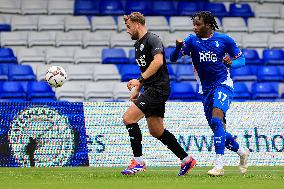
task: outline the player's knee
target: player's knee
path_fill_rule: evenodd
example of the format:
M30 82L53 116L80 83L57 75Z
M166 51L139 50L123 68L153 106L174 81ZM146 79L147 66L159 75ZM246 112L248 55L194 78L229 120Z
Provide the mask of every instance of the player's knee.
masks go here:
M154 126L152 127L148 125L149 127L149 132L151 135L152 136L156 138L158 138L163 134L164 130L163 128L160 128L156 126L157 127Z
M149 131L151 135L152 136L156 138L158 138L163 134L157 130L151 130Z
M128 116L130 115L124 114L122 118L123 118L123 121L125 125L128 125L134 123L133 119L130 118L132 117Z

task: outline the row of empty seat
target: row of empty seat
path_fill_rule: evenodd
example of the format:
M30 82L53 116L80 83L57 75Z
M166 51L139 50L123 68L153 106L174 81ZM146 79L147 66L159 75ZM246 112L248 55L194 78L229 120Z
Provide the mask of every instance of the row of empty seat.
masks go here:
M24 46L28 47L41 46L59 47L66 46L75 46L83 48L94 47L133 47L135 41L131 40L129 35L125 32L121 33L117 33L100 32L53 32L48 31L44 32L0 32L0 43L2 47L9 46L9 47L16 46ZM246 34L248 33L229 33L228 35L232 37L240 47L245 48L284 48L284 34L260 33ZM153 33L157 34L162 40L165 47L175 46L175 39L183 39L191 32L177 32L173 33L163 32L158 32L154 31Z
M56 99L66 101L64 100L79 101L124 101L129 99L129 92L126 86L126 82L103 82L89 83L67 82L61 87L56 89L56 98L54 92L46 82L41 82L31 81L27 82L19 81L8 81L4 82L0 82L0 101L35 101L39 102L46 101L55 101ZM248 83L242 82L237 82L233 84L235 89L234 100L254 100L275 99L284 98L284 86L278 83L258 82L252 82ZM200 100L200 96L197 91L198 86L195 82L171 82L171 92L169 100L190 101Z
M116 31L120 32L126 30L126 28L122 15L115 18L111 16L92 16L89 21L88 18L84 16L60 16L62 15L50 16L45 15L37 16L14 16L10 17L6 15L0 15L0 23L7 24L11 25L11 31L35 31L56 30L61 31L84 30L96 31L101 30ZM283 19L261 18L250 18L246 20L241 17L226 17L220 20L217 17L216 20L220 28L220 31L229 32L273 32L277 33L280 32L284 32L284 23ZM162 16L147 16L146 21L148 29L152 31L168 31L172 32L179 31L193 31L193 24L189 17L183 16L172 16L167 19L166 17Z
M253 12L249 6L243 6L239 4L231 3L228 9L221 2L209 3L206 1L192 1L194 2L186 1L160 1L162 0L154 1L144 0L140 1L124 0L121 1L117 0L107 0L109 1L99 0L95 1L91 0L75 0L77 1L69 0L0 0L0 12L6 13L23 14L64 14L87 15L120 15L129 13L135 11L139 11L147 15L191 15L195 12L201 10L209 10L220 16L242 16L246 17L253 16ZM271 9L280 7L273 7L273 4L258 4L253 8L256 15L263 16L263 13L267 13ZM273 13L273 16L279 16L278 10ZM278 4L284 1L278 0ZM257 0L252 2L258 2ZM266 2L270 1L263 1Z
M134 64L126 65L128 64L124 64L112 65L114 64L104 65L99 64L94 66L86 65L88 66L76 65L62 65L66 70L68 74L68 80L83 81L115 81L129 81L130 79L139 77L140 73L140 70L138 66ZM257 81L261 82L265 81L278 82L284 82L284 66L248 66L238 69L232 69L230 70L233 81ZM3 81L9 80L10 81L24 81L45 80L45 76L46 70L50 67L47 65L37 65L35 73L29 65L12 65L0 64L0 80ZM175 65L167 64L171 81L195 81L192 65L188 64L173 64Z
M46 64L55 63L72 63L79 64L83 63L94 64L98 63L109 64L136 64L135 55L135 51L131 48L128 53L122 48L106 48L102 49L94 48L87 49L64 47L66 48L55 48L52 47L48 48L21 48L16 51L17 58L11 48L0 48L0 63L48 63ZM243 49L243 52L246 58L246 65L284 65L284 51L281 49L264 49L262 53L262 57L261 59L256 49ZM165 56L167 63L172 63L170 60L170 55L174 48L173 46L169 48L165 48ZM182 59L177 61L179 63L192 63L191 57L182 57Z
M6 101L4 100L15 101L39 101L37 102L44 101L54 101L56 100L55 93L49 85L45 82L29 81L30 82L10 81L6 81L4 82L0 82L0 101Z
M69 33L61 32L2 32L0 37L2 42L0 42L2 47L7 46L26 46L30 47L37 46L53 46L57 47L64 46L79 46L85 48L92 46L96 47L97 46L111 47L120 46L133 46L134 42L130 38L129 34L125 33L118 33L96 32L67 32Z
M124 81L129 81L130 79L139 77L140 71L137 65L133 64L128 65L126 64L122 64L112 65L114 64L104 65L98 64L93 66L89 65L84 66L82 65L62 65L66 70L68 74L68 80L87 81L107 81L111 80ZM271 81L284 82L284 66L247 66L239 69L231 69L231 76L234 81ZM0 64L0 80L21 81L45 80L46 71L49 67L49 65L37 65L37 67L32 70L31 66L27 65L12 65ZM171 81L195 81L192 65L188 64L167 64L168 68Z
M129 0L124 3L116 0L104 1L80 0L75 0L74 15L117 15L128 14L134 11L139 11L146 15L163 15L167 16L180 15L192 15L196 12L202 10L207 10L213 12L217 17L232 16L245 17L245 18L254 16L261 17L268 17L279 18L284 13L282 9L276 4L258 4L253 7L253 11L249 4L246 3L240 4L231 3L227 9L225 4L220 2L194 1L161 1L163 0L149 1L145 0L139 1L133 1Z
M73 14L74 10L74 1L72 0L1 0L0 3L0 11L1 13L20 14Z
M52 47L48 48L21 48L16 51L16 56L11 48L0 48L0 63L48 63L46 64L55 63L73 63L78 64L83 63L96 64L94 63L113 64L136 64L135 55L135 51L131 48L128 53L122 48L106 48L102 49L94 48L90 48L86 49L65 47L66 48L55 48ZM284 65L284 51L281 49L264 49L262 53L262 59L255 49L242 49L243 52L246 58L246 65ZM169 48L165 48L165 56L167 63L171 63L170 59L170 55L174 48L173 46ZM183 60L178 60L178 63L191 63L191 57L182 57Z

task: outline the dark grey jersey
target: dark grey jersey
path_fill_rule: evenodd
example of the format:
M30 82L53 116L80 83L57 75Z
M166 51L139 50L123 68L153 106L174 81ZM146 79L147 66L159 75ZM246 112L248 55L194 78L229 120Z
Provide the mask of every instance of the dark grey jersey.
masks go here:
M153 60L155 55L161 53L163 54L163 64L156 73L149 78L145 80L143 86L146 88L150 87L154 88L163 92L163 94L168 95L170 92L170 82L167 68L166 63L165 56L164 47L160 38L156 35L152 33L148 32L139 40L134 44L135 50L135 58L138 65L139 66L142 73L145 72Z

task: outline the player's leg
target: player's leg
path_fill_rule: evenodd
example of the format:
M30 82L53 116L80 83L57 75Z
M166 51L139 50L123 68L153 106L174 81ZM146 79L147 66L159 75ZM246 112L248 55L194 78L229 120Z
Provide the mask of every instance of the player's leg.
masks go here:
M214 143L216 155L216 163L218 162L218 158L220 158L220 155L217 155L217 151L218 153L222 152L222 145L225 145L223 144L218 144L223 140L216 141L219 139L223 139L224 137L222 138L222 129L219 128L217 124L218 124L218 119L216 118L212 119L213 117L214 98L214 91L209 91L211 92L205 93L202 96L202 101L204 109L204 112L209 125L214 134ZM215 167L211 170L208 171L208 174L211 175L216 175L220 176L224 174L223 165L220 169L219 167L216 171L216 164ZM216 132L216 128L217 126L218 132Z
M247 172L247 167L248 169L247 162L250 152L248 148L244 146L240 146L239 144L232 135L232 134L227 131L226 130L226 120L225 118L226 114L226 110L230 109L229 108L228 106L228 109L223 107L222 110L224 114L223 122L223 126L225 130L225 147L230 150L237 153L240 157L239 168L241 173L243 174ZM227 93L229 100L229 106L231 101L232 96L230 91L227 92Z
M189 156L180 145L174 135L166 129L164 129L163 118L164 113L161 114L163 115L157 116L151 116L146 118L150 134L159 140L181 160L182 164L181 163L181 168L179 173L178 176L181 176L186 175L189 170L193 168L196 164L196 160ZM156 111L161 113L161 110Z
M218 87L217 87L214 93L212 116L211 122L212 126L211 126L214 131L214 141L216 156L216 163L215 167L211 170L212 176L215 172L215 174L218 175L218 169L220 173L221 176L223 173L223 158L224 150L225 146L229 149L236 152L240 155L241 159L240 165L243 165L243 171L240 172L244 172L248 155L247 150L244 149L246 148L240 148L238 144L230 133L225 131L224 124L224 120L225 114L229 108L229 107L231 100L233 94L231 89L226 86L220 86Z
M208 174L214 176L220 176L224 175L224 168L223 170L224 159L225 139L225 128L224 130L222 119L223 121L223 113L221 109L217 108L213 108L212 113L211 124L213 128L214 134L214 142L216 157L215 165L213 169L208 171Z
M225 130L223 126L224 111L225 112L228 110L230 101L229 96L231 94L229 90L224 87L220 86L213 90L205 96L203 102L205 114L211 128L214 134L214 142L216 157L215 165L213 169L208 171L208 174L214 176L220 176L224 175L223 162L225 146L225 136L226 138Z
M142 118L144 117L144 113L133 103L127 110L124 114L123 117L123 121L126 126L127 129L129 134L130 140L131 145L134 157L131 161L129 166L124 170L120 173L129 175L130 174L134 174L138 171L144 171L145 169L145 164L142 157L142 143L141 145L142 139L142 135L141 131L137 122Z
M247 168L248 168L247 162L250 152L248 148L239 145L239 144L230 133L226 132L226 139L225 144L226 148L237 153L240 157L240 161L239 166L240 172L243 174L247 172Z

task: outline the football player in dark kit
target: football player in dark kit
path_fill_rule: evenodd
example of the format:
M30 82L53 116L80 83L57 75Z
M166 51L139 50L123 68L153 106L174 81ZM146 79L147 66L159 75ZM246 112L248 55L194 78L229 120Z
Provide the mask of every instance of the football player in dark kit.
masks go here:
M184 175L197 164L195 160L187 154L177 141L174 135L164 128L163 122L165 110L165 104L170 94L170 82L164 54L164 48L160 38L156 35L147 31L145 23L145 18L140 12L134 12L129 15L125 15L124 18L128 34L130 35L132 40L136 40L135 46L135 59L141 71L141 76L137 79L130 80L127 85L128 89L131 90L130 100L134 102L132 104L127 110L123 116L123 120L129 133L130 141L134 156L127 168L120 173L127 175L135 174L136 172L145 170L146 166L142 156L142 134L137 122L145 116L150 134L159 140L181 160L181 168L178 174L180 176ZM141 87L144 87L144 93L140 93Z

